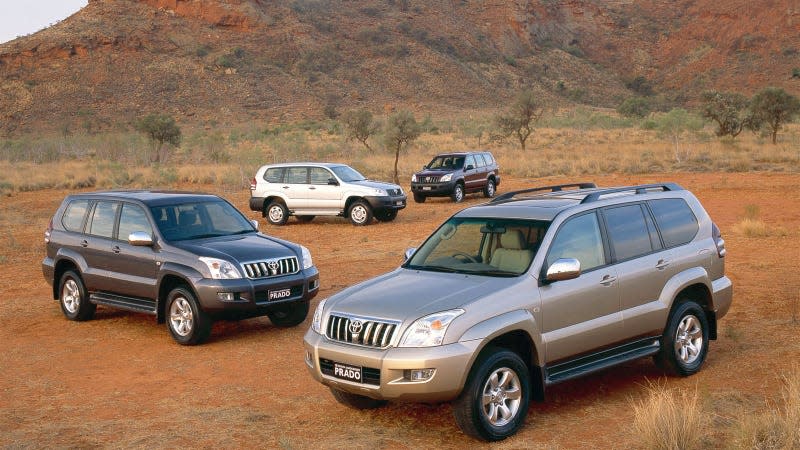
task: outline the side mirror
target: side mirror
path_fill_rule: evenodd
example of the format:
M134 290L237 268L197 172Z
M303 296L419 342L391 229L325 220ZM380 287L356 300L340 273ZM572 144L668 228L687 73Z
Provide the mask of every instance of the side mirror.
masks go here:
M426 170L427 168L426 164L425 166L424 164L421 169L422 170Z
M135 246L153 246L153 239L151 235L143 231L135 231L129 234L128 239L129 244Z
M405 250L404 255L404 261L406 261L415 253L417 249L412 247Z
M334 178L329 178L327 182L328 185L337 186L339 185L338 181Z
M253 219L249 221L257 231L259 228L259 224L257 220Z
M579 259L571 258L560 258L548 267L545 278L546 282L562 281L577 278L581 272Z
M475 169L474 165L470 165L472 164L468 165L467 165L465 170L473 170Z

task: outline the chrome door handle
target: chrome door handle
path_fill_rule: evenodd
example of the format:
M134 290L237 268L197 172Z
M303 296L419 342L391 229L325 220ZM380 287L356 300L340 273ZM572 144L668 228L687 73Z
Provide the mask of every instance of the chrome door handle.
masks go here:
M659 260L655 267L659 270L662 270L670 265L670 261L666 260Z
M310 190L314 190L317 188L313 186L310 186L309 188Z
M614 283L617 279L617 276L605 275L601 280L600 284L601 284L605 286L609 286Z
M115 245L112 249L112 250L115 254L119 254L121 251L120 247Z
M82 240L81 242L81 246L85 248L86 247L88 247L88 241L86 240Z

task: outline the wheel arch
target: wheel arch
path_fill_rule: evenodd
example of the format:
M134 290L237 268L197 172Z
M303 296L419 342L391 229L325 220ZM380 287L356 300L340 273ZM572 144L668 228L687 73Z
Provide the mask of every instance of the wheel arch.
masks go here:
M57 300L59 297L60 280L64 273L70 270L75 270L82 279L83 270L81 265L70 258L61 258L56 263L54 267L54 281L52 287L53 299Z
M670 311L670 317L673 310L681 303L683 299L689 299L699 304L705 313L709 326L709 339L714 340L717 338L717 324L716 315L713 309L711 290L703 283L696 283L683 287L675 296Z
M349 195L345 201L343 213L346 217L346 215L350 208L352 204L358 201L362 200L368 203L369 204L363 196L353 195Z
M176 274L170 273L163 276L160 281L159 285L157 303L157 323L164 323L166 318L166 309L167 297L172 290L178 287L183 287L189 290L197 299L197 294L189 281L185 278Z
M278 195L272 195L265 198L263 202L261 212L263 217L267 217L267 208L273 201L277 201L281 203L288 209L287 203L285 199Z

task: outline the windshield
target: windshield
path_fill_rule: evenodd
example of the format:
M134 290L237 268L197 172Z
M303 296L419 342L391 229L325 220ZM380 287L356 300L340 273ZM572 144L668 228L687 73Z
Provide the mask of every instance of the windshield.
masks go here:
M526 272L550 223L543 221L511 219L451 218L436 231L428 239L403 266L410 269L464 273L492 276L516 276Z
M151 210L157 226L164 239L168 241L177 241L248 233L256 231L252 224L236 209L226 201L213 201L199 202L160 206L152 206Z
M366 178L354 169L348 166L335 166L330 169L344 182L362 181Z
M426 167L429 169L448 170L452 170L459 169L463 168L464 160L464 156L436 156Z

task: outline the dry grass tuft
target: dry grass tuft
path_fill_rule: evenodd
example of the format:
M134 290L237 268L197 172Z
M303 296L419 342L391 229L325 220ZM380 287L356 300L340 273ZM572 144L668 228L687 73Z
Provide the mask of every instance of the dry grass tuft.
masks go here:
M783 377L784 388L782 395L783 405L774 407L768 411L758 415L746 415L741 417L734 431L732 448L738 450L752 449L765 450L769 449L782 450L800 449L800 366L796 366L789 375Z
M701 406L697 389L675 392L667 390L664 386L652 384L648 387L646 399L631 402L634 412L634 429L642 447L650 449L673 450L677 449L688 450L704 448L703 438L706 433L706 423L707 418Z

